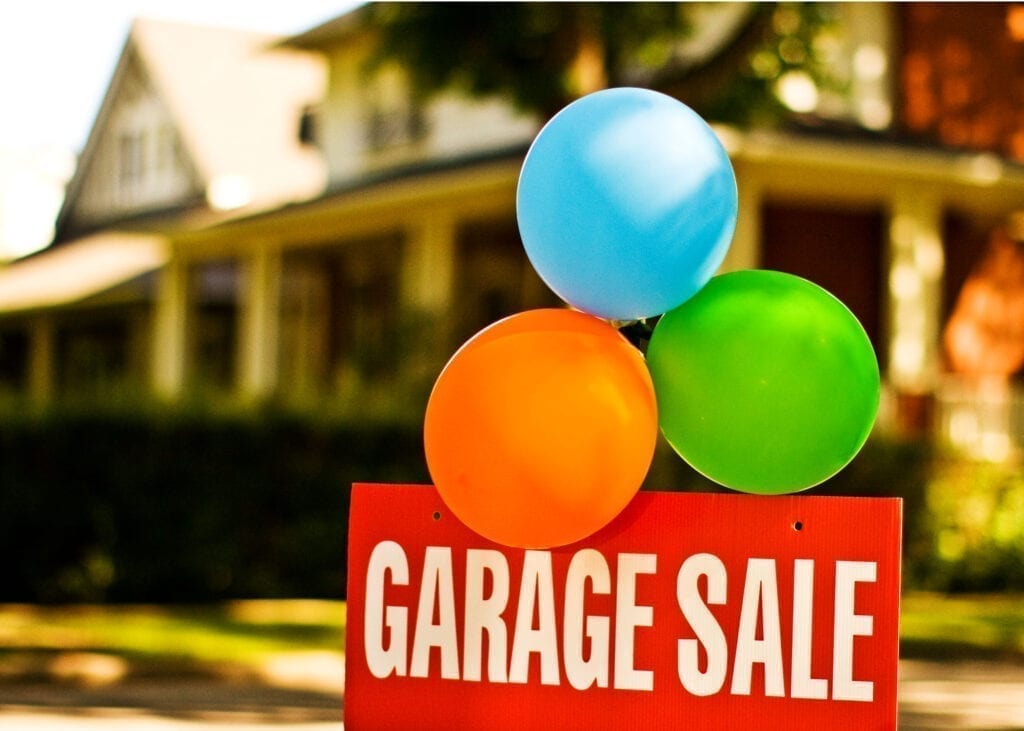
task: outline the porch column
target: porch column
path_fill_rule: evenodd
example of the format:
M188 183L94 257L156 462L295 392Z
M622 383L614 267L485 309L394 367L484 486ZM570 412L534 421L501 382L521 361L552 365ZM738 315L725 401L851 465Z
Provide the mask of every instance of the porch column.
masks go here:
M720 269L724 272L756 268L761 258L761 233L762 222L761 217L762 191L760 185L750 176L744 176L742 166L736 165L738 193L738 213L736 227L732 242Z
M38 405L45 405L53 400L55 380L55 328L53 317L47 314L40 314L33 319L29 327L28 390L31 400Z
M402 370L402 378L410 387L412 393L419 397L425 384L432 383L454 345L451 341L455 326L452 321L454 288L457 227L457 216L453 211L429 211L406 228L400 281L404 338L399 345L405 352L408 366Z
M407 307L417 311L425 311L436 314L444 314L450 308L453 284L456 226L455 214L447 211L432 211L407 229L402 274L402 290L403 302Z
M272 395L277 385L280 311L280 284L282 271L282 253L277 245L263 243L257 246L246 266L246 274L243 280L243 305L241 327L240 350L239 388L243 397L256 400Z
M888 238L888 280L889 342L888 373L891 384L900 392L914 394L929 394L936 387L940 371L942 326L941 318L944 259L942 244L942 205L937 197L918 191L904 190L897 193L891 204Z
M189 289L187 263L172 254L171 258L159 274L155 308L152 352L153 358L151 373L153 389L157 396L169 400L174 400L181 396L185 380L188 307Z

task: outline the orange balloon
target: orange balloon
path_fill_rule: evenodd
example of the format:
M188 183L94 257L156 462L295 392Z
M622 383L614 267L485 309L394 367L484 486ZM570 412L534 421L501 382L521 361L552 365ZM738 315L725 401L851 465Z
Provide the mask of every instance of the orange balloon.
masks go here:
M544 309L520 313L493 324L473 337L455 353L436 381L425 413L424 448L430 473L447 507L466 525L484 537L509 547L543 548L565 545L590 536L617 516L637 492L650 467L658 434L655 390L642 356L613 326L593 316L572 310Z

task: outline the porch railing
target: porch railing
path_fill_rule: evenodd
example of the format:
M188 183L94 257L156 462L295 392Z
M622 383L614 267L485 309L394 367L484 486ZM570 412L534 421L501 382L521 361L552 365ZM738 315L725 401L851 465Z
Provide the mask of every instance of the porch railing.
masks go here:
M940 443L972 458L992 462L1006 462L1024 457L1024 385L997 378L968 379L960 377L947 377L940 385L936 393L935 406L935 425Z

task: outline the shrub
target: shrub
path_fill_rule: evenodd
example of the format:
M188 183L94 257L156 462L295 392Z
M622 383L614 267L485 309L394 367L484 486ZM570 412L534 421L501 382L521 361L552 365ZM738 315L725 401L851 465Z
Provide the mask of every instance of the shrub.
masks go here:
M7 414L0 425L0 546L6 559L0 601L63 602L67 601L194 602L246 597L344 597L349 495L351 482L428 482L419 424L356 424L279 412L214 416L195 412L158 413L120 409L116 413L92 411L31 416ZM986 466L935 455L926 442L901 442L874 436L848 467L808 495L900 496L904 499L904 586L954 592L1024 589L1024 479L1009 467ZM692 470L662 442L644 488L701 491L724 490Z
M0 428L0 546L8 560L0 588L0 601L196 601L233 597L314 596L344 596L349 488L353 481L426 482L418 428L376 425L359 427L281 415L230 418L192 415L94 414L53 414L38 418L8 418Z

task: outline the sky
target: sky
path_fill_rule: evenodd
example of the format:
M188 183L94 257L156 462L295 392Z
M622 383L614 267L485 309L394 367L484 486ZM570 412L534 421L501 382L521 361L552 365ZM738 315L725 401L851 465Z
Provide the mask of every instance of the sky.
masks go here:
M289 35L305 31L354 7L358 0L96 0L17 0L0 3L0 260L38 248L52 231L52 219L60 202L60 191L53 192L53 183L71 174L73 155L82 150L134 18L147 17L215 25Z
M307 30L354 7L354 0L271 0L264 2L245 0L78 0L29 0L0 3L0 104L4 110L0 117L0 145L51 144L81 150L126 38L132 19L140 16L227 26L290 35Z

